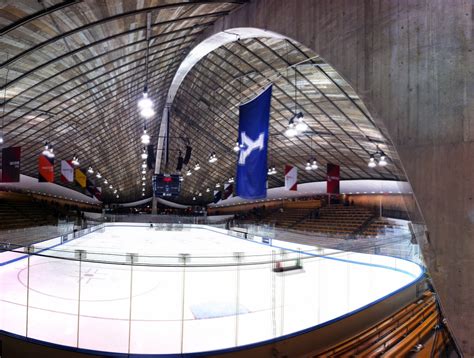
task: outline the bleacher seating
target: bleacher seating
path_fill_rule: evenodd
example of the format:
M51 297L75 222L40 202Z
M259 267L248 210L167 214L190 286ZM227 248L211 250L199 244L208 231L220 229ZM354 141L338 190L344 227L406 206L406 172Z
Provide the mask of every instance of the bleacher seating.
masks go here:
M315 357L405 357L410 353L417 357L419 352L419 357L423 357L423 352L435 353L435 356L441 356L437 353L444 350L449 340L446 332L441 332L441 337L435 340L434 336L436 332L435 329L439 323L439 315L434 296L431 292L427 291L423 295L421 299L406 306L385 320L354 336L341 342L335 346L313 355Z
M319 209L319 215L315 214L313 217L309 217L293 226L292 229L304 231L309 231L332 235L350 235L357 232L369 221L374 217L374 213L369 209L363 207L351 206L347 206L339 204L333 204Z
M24 228L33 226L54 225L57 221L53 209L33 201L15 201L0 199L0 230Z
M374 219L369 225L366 226L362 232L362 235L367 236L373 237L390 236L401 234L405 234L409 232L407 227L399 224L396 220L393 220L385 218L379 218Z
M282 209L274 211L263 219L262 222L267 223L275 223L276 226L283 228L289 228L291 227L310 214L314 209L310 208L304 208L286 209L282 208Z

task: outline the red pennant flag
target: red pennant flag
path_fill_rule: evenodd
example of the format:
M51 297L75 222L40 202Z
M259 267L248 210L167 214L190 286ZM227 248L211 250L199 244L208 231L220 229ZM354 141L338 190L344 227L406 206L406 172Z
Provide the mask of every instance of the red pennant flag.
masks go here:
M38 176L38 181L41 182L54 182L54 158L50 158L44 155L40 155L39 157L38 166L39 175Z

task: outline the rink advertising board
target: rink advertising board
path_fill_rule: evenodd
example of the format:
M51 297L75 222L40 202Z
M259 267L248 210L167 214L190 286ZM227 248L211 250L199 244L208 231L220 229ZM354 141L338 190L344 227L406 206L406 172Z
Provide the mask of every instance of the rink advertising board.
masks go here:
M175 174L158 174L153 176L152 181L153 189L155 196L160 197L174 197L179 195L181 187L180 176Z

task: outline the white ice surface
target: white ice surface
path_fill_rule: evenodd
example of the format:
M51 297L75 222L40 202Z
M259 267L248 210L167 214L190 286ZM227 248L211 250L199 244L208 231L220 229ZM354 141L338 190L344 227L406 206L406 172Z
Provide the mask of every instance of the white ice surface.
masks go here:
M263 341L311 327L351 312L393 292L416 279L421 273L420 267L412 263L394 258L329 250L313 251L328 257L303 257L303 269L282 274L273 272L271 263L272 251L279 257L279 249L200 228L181 231L157 231L147 227L107 227L103 233L96 232L43 252L44 256L33 256L0 266L0 329L44 341L76 347L104 351L142 353L172 353L206 351L227 348ZM191 307L198 306L214 304L245 307L249 313L209 319L195 319ZM63 258L73 258L76 249L87 250L87 258L108 263L67 260ZM176 267L179 253L191 254L188 268ZM243 263L260 262L256 265L228 266L235 262L234 252L244 253ZM126 253L138 253L138 265L132 267L126 263ZM292 252L287 257L296 258L299 254Z

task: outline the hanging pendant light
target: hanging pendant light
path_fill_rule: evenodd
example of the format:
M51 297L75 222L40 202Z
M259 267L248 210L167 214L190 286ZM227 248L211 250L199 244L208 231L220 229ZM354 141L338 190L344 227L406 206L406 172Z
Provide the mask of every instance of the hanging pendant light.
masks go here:
M143 169L146 169L147 165L144 161L141 166Z
M144 168L141 172L141 174L146 174L146 170Z
M237 141L234 147L233 146L233 151L235 152L239 152L240 150L240 146L238 142Z
M192 172L189 168L186 172L186 176L191 176L192 174Z
M80 164L78 159L77 156L74 155L72 160L71 163L71 164L75 166L79 166Z
M308 126L304 121L304 116L302 112L298 112L300 113L296 114L296 124L295 129L300 133L305 131L308 130Z
M380 158L378 164L378 165L383 167L387 165L386 157L384 153L382 152L380 152Z
M184 177L182 176L180 176L179 179L180 182L183 182L184 181Z
M96 177L99 179L103 177L101 175L100 172L97 172L96 175Z
M141 154L141 159L146 160L148 157L148 155L146 151L146 148L143 148L143 150Z
M94 172L92 168L92 167L89 166L88 170L86 171L90 174L93 174Z
M377 166L377 163L375 159L374 155L371 155L369 160L368 167L373 168Z
M107 185L108 183L107 179L104 179L104 184Z
M219 184L218 182L215 186L216 188L220 188L221 186L220 182Z
M311 165L311 169L314 170L318 169L317 161L314 159L313 158Z
M44 146L44 148L42 152L42 155L47 156L49 156L49 145L47 141Z
M53 146L51 144L49 147L49 152L48 156L49 158L53 158L55 157L54 150Z
M142 178L142 181L145 181L146 179L146 177L144 175Z
M234 183L234 179L235 178L231 177L228 179L228 183L231 183L229 184Z
M217 157L215 153L216 152L212 152L210 156L209 157L209 163L215 163L217 161Z
M208 194L210 192L210 188L207 188L206 191Z
M296 126L293 119L294 118L290 119L288 126L285 132L285 135L290 138L296 136L298 133Z
M141 143L145 145L148 145L150 142L150 137L147 133L146 127L145 126L143 133L141 137Z
M201 167L200 167L199 163L197 163L194 168L195 172L196 171L200 170Z
M109 185L109 189L113 189L113 185Z
M312 170L310 161L309 161L306 163L305 170L309 171Z
M153 104L152 100L148 97L147 88L145 87L142 97L138 102L138 108L141 110L148 108L150 108L154 105Z

